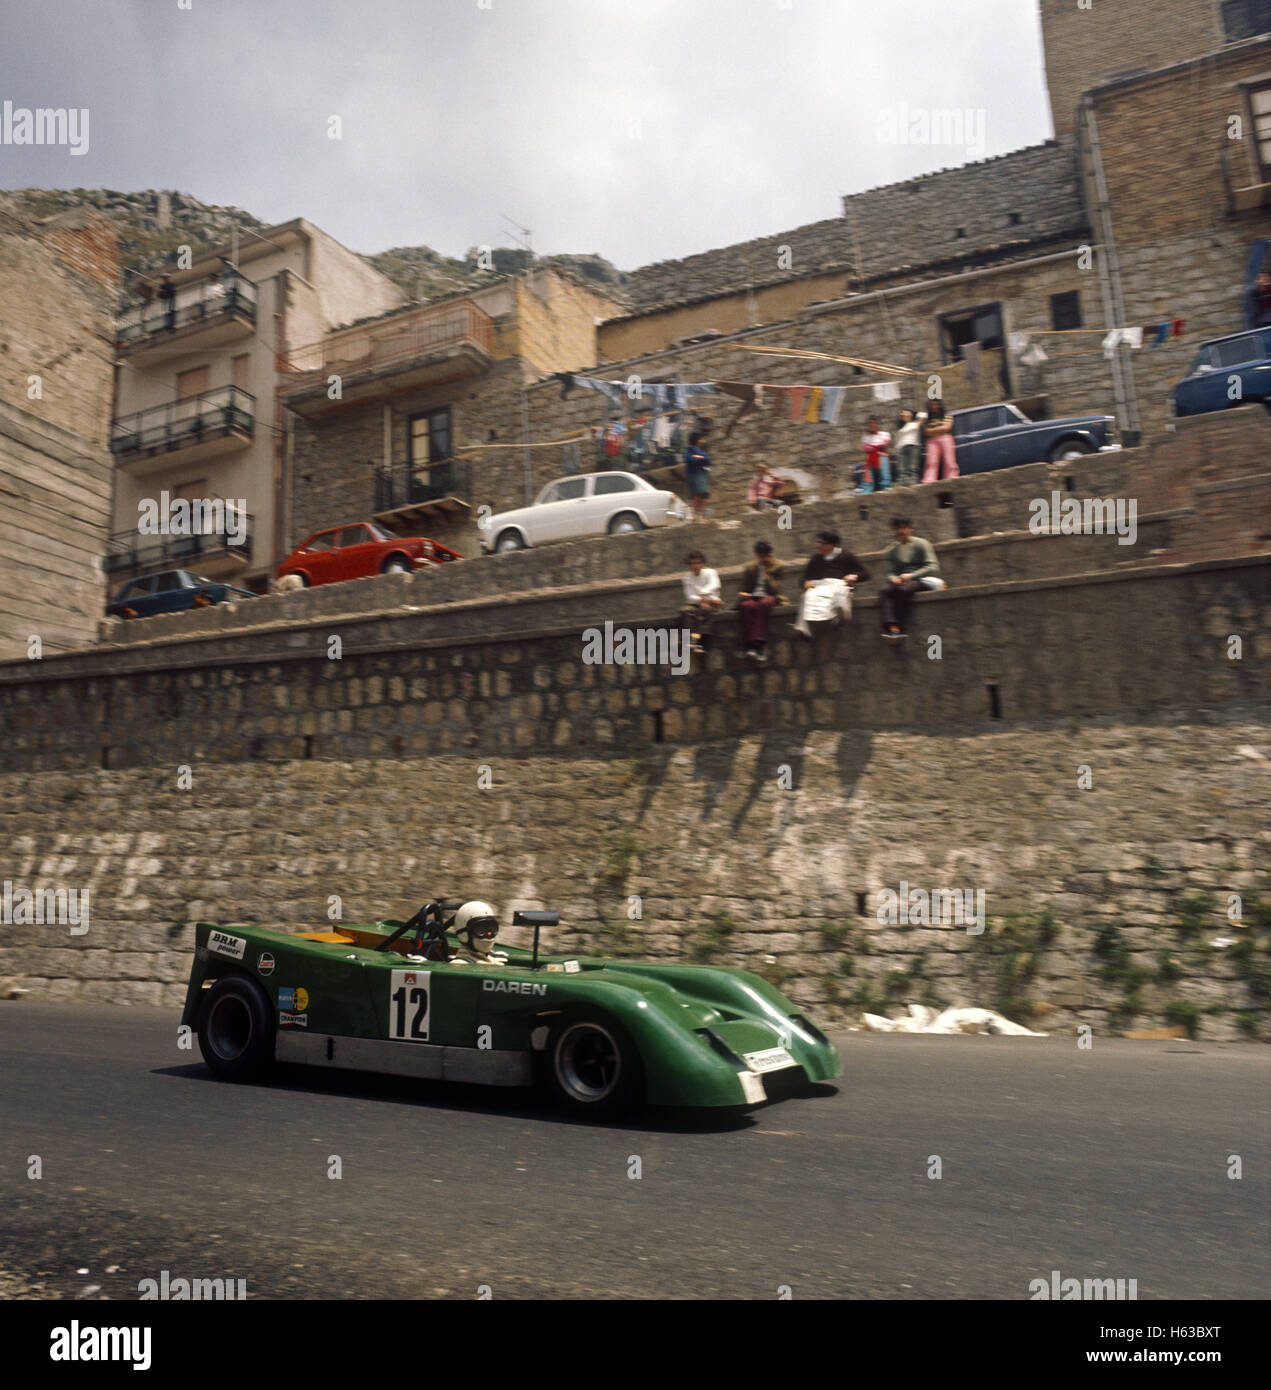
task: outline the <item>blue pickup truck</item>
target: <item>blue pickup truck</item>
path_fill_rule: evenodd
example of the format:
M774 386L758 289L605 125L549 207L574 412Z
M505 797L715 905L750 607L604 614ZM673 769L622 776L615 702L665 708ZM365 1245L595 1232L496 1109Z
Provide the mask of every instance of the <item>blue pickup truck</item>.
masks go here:
M1271 328L1262 328L1209 340L1201 344L1185 378L1174 387L1171 397L1175 416L1186 416L1216 411L1252 402L1260 402L1271 410Z
M1039 462L1054 462L1117 447L1108 441L1115 416L1097 415L1031 422L1014 405L999 403L951 412L958 470L964 475Z

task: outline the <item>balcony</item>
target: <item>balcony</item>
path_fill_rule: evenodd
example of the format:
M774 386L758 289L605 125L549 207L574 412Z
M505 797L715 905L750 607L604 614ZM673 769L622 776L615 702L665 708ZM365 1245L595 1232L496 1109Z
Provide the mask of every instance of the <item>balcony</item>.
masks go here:
M112 425L110 447L119 466L141 474L162 470L177 454L183 463L248 447L254 436L254 395L229 385L115 419Z
M234 272L223 275L178 288L175 298L169 302L155 300L122 314L116 324L116 352L131 357L144 353L153 361L182 352L210 348L251 335L257 318L257 286Z
M440 516L462 516L470 511L470 471L467 463L452 460L429 467L410 464L375 468L375 519L397 530Z
M251 559L253 519L249 513L227 516L227 523L216 532L185 536L144 534L135 530L110 535L103 566L108 577L119 582L140 574L175 568L191 569L208 578L221 578L238 573L249 565Z
M467 300L397 314L364 327L340 330L317 342L292 350L282 390L284 403L296 413L311 417L355 403L385 400L397 393L476 376L485 371L493 362L494 320ZM328 397L328 378L339 376L341 393L337 401Z

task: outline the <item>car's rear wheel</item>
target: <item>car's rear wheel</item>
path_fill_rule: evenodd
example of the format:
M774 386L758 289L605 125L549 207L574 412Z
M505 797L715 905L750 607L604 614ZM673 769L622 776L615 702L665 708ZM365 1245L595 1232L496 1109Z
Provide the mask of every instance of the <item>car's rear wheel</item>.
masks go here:
M248 1080L259 1074L273 1062L275 1029L272 1008L262 988L253 981L239 976L227 976L216 982L207 993L200 1010L198 1030L201 1051L207 1064L218 1077L229 1080Z
M646 529L644 523L639 516L632 512L621 512L610 520L608 527L609 534L628 534Z
M509 552L526 548L524 539L520 532L510 529L500 533L494 546L497 552Z
M1061 441L1052 448L1049 455L1049 462L1054 463L1078 458L1094 453L1094 447L1082 440L1070 439Z
M403 556L392 556L384 563L382 573L410 573L412 569L410 562Z
M573 1113L602 1117L618 1115L631 1107L641 1095L642 1079L638 1054L626 1031L613 1020L599 1013L574 1013L558 1018L549 1033L544 1056L547 1085L557 1102Z

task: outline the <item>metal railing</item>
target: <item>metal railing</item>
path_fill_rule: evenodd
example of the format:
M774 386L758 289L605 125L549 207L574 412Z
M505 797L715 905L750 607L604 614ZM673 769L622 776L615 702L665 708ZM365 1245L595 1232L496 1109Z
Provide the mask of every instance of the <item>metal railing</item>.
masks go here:
M492 355L494 343L494 320L468 300L400 314L377 324L336 332L321 340L292 349L288 354L290 367L285 390L298 390L331 373L348 376L396 364L407 364L448 348L471 346Z
M429 467L410 464L376 467L375 472L375 512L379 513L452 496L467 501L470 495L471 482L469 465L465 462L450 460Z
M185 447L232 432L241 432L250 437L254 431L255 396L237 387L226 386L143 410L112 421L110 446L112 453L117 455L139 451Z
M229 503L225 503L226 524L215 532L185 536L145 534L137 530L114 533L108 538L108 549L103 562L107 574L160 566L198 568L195 562L209 557L234 554L250 560L252 541L253 519L251 514L234 511Z
M256 321L257 285L238 274L226 274L179 288L171 301L157 299L125 312L118 318L116 326L116 346L123 347L146 341L161 333L171 332L194 323L209 322L235 314Z

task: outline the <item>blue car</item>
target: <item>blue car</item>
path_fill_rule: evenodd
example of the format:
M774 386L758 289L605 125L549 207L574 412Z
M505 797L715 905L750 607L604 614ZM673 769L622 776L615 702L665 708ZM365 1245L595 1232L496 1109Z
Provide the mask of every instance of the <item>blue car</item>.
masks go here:
M126 618L139 618L219 604L234 596L253 598L257 596L251 592L228 584L212 581L186 570L175 569L131 580L123 586L114 600L107 605L107 616Z
M1176 416L1186 416L1217 411L1251 402L1259 402L1271 410L1271 328L1265 327L1209 340L1201 345L1184 379L1173 388L1171 398Z
M961 474L977 473L1038 462L1054 462L1120 446L1109 443L1109 434L1116 418L1106 414L1041 421L1028 420L1014 405L1000 403L951 412L957 463Z

